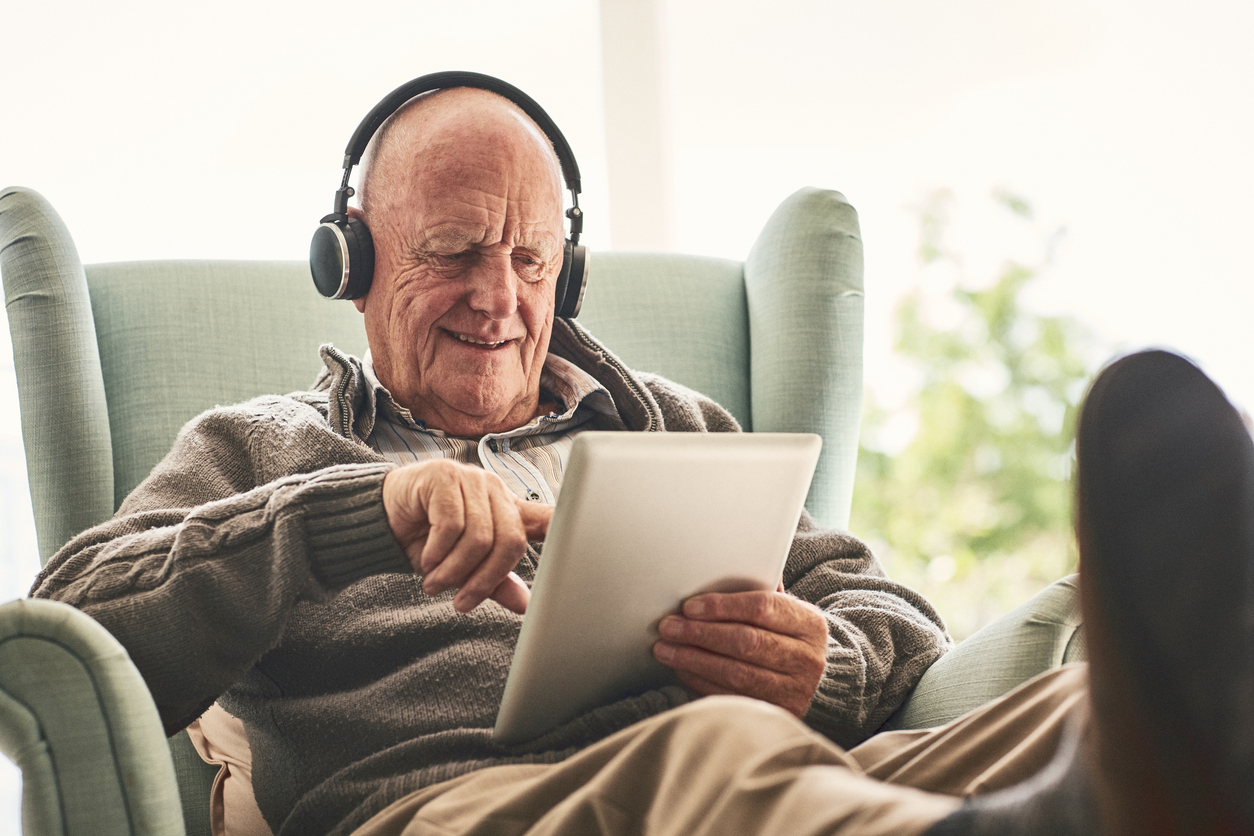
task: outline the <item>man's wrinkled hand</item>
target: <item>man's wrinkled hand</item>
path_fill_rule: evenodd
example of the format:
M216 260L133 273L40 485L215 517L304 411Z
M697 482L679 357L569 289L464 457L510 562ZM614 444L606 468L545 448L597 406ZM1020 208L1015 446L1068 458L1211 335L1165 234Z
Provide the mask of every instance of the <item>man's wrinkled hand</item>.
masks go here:
M531 592L513 570L525 554L528 542L544 539L554 507L522 500L513 495L498 476L480 468L448 460L433 460L404 466L388 472L383 484L383 504L391 530L416 571L424 574L423 589L432 596L450 589L459 589L452 603L458 612L468 613L489 597L518 614L525 611Z
M675 670L683 683L700 695L729 694L749 696L778 705L800 718L806 714L825 669L828 632L826 621L816 606L779 591L757 591L727 594L707 593L685 600L680 614L665 617L659 625L660 640L653 645L655 658Z

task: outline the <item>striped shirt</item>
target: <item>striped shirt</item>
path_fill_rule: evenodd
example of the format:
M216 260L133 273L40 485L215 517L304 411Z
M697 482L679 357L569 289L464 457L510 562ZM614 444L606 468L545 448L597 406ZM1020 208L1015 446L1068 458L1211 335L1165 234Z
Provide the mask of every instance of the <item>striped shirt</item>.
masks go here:
M539 416L520 428L475 438L455 437L427 426L398 404L376 376L369 351L362 360L367 383L377 392L378 415L368 442L373 449L398 465L446 457L496 472L515 495L528 500L555 504L575 435L597 427L599 416L619 416L610 394L597 380L570 362L551 353L546 358L540 377L541 401L557 402L561 411Z

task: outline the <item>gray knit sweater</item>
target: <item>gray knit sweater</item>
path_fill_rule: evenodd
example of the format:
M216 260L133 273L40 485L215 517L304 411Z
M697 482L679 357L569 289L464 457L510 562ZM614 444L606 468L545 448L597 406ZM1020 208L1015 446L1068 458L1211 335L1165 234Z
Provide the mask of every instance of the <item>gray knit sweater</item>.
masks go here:
M489 601L466 616L454 613L451 592L427 597L389 531L381 500L382 480L391 466L364 442L376 420L373 396L357 361L326 345L322 352L326 368L311 391L263 398L203 413L184 428L171 451L109 521L76 537L55 555L37 579L32 595L65 601L89 613L122 642L145 679L169 734L185 727L216 699L245 722L254 758L254 790L263 815L278 834L348 833L386 805L423 786L494 764L559 761L592 742L690 699L679 687L629 697L596 710L528 745L506 749L493 744L491 734L522 618ZM864 545L843 532L816 529L804 515L784 573L787 590L825 609L830 629L827 670L806 720L837 742L848 746L868 736L890 715L949 642L936 612L917 594L889 580ZM633 373L576 324L556 321L550 349L591 373L612 393L623 423L604 418L598 429L649 431L738 431L734 418L707 398L656 376ZM516 569L527 583L533 579L540 551L533 547Z

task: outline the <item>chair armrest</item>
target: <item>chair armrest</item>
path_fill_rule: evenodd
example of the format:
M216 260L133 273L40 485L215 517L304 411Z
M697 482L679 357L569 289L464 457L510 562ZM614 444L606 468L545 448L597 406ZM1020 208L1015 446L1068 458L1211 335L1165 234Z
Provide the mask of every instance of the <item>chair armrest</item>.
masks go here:
M23 832L27 834L183 836L185 832L171 757L158 714L140 674L120 644L90 617L67 605L45 600L18 600L0 606L0 749L23 770Z
M931 666L906 702L885 725L884 729L918 729L942 725L1007 692L1036 675L1065 663L1085 660L1076 574L1055 582L1024 604L976 632Z

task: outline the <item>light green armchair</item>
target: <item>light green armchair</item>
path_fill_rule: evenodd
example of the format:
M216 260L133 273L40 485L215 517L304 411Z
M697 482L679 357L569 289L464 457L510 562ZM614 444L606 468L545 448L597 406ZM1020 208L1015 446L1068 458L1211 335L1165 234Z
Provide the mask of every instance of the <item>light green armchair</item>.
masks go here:
M33 191L13 188L0 192L0 263L17 369L23 428L41 563L74 534L107 518L169 449L180 426L205 408L308 387L319 368L317 346L328 341L357 354L366 348L360 317L351 305L325 301L313 290L305 262L137 262L81 266L71 237L51 206ZM749 430L819 432L826 442L806 507L821 524L846 527L852 494L862 388L862 251L856 211L837 192L805 189L791 196L771 217L745 263L681 255L594 253L581 322L632 367L662 374L716 398ZM85 614L51 601L19 601L0 607L0 748L23 769L23 829L29 834L207 834L208 796L213 770L200 761L183 732L166 742L146 688L121 647ZM1037 652L997 681L1007 687L1062 659ZM945 712L964 705L941 683ZM966 674L956 665L946 681L962 681ZM937 717L921 704L915 716Z

